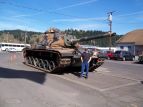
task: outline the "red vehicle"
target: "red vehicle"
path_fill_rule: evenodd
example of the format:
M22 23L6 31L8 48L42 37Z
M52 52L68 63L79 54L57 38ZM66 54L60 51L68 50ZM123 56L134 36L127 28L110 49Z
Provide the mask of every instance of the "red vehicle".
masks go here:
M113 59L114 57L114 52L110 51L107 51L106 55L107 57L107 59Z

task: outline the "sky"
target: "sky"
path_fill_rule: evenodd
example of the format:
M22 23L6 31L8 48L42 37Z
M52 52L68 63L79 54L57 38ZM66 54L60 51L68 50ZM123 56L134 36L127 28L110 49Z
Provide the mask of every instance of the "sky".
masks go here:
M50 28L57 28L61 30L69 29L88 30L94 30L109 31L110 27L109 25L108 14L109 12L113 12L112 17L112 32L114 32L118 34L125 34L133 30L139 29L143 29L143 0L0 0L0 30L9 30L18 29L30 31L44 32Z

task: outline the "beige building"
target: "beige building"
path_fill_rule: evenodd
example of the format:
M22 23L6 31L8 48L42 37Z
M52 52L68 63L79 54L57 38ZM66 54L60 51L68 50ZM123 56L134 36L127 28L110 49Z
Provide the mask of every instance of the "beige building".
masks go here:
M121 49L125 49L125 48L132 53L132 54L137 55L141 54L143 51L143 29L137 29L139 30L135 30L130 32L126 34L122 37L115 43L117 43L117 47L120 47Z

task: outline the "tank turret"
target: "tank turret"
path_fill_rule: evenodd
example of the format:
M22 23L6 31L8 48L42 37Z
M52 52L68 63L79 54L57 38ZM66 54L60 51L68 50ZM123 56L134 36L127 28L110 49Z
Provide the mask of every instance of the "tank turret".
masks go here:
M104 37L109 37L110 34L108 33L101 35L92 36L88 37L83 37L79 39L78 40L75 36L71 35L68 35L61 32L59 31L61 30L55 29L51 29L47 31L46 30L42 43L44 44L41 44L52 48L59 47L65 47L63 48L67 47L71 47L73 48L76 46L74 45L80 42L87 41L95 39L106 38ZM114 33L113 32L111 36L113 36L116 34Z
M23 53L25 61L24 62L25 64L48 72L52 72L56 71L60 72L61 68L70 67L79 67L80 69L81 63L81 59L80 61L81 53L81 52L79 48L77 48L79 43L83 41L85 41L102 38L109 37L109 34L98 35L89 37L85 37L78 39L75 36L69 35L66 34L57 29L50 29L44 33L43 40L38 44L36 48L27 49L24 49ZM90 70L93 70L103 64L104 60L98 57L99 58L92 58L92 59L89 66ZM113 33L112 36L114 35Z

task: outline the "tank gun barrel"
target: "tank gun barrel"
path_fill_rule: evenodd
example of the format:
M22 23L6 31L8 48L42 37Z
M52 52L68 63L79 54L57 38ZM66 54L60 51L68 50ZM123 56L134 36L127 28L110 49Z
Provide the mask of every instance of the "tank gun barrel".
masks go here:
M102 35L101 34L96 36L85 37L78 39L71 39L71 43L73 44L77 42L88 41L90 40L103 38L110 37L110 35L111 34L107 33ZM112 33L111 36L115 36L115 33Z

